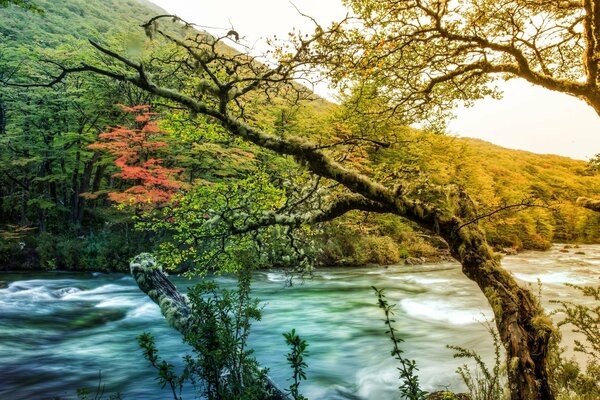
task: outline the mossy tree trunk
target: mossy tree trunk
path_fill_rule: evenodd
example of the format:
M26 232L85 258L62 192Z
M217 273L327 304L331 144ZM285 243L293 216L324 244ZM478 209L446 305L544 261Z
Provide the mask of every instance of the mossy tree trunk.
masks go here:
M464 230L447 232L443 235L449 243L452 255L461 262L464 274L478 285L488 300L494 313L496 324L503 344L506 350L509 387L512 399L520 399L545 400L554 398L550 388L548 372L548 345L553 329L552 323L541 307L537 298L528 290L519 286L513 277L501 267L497 257L486 243L482 232L475 227Z

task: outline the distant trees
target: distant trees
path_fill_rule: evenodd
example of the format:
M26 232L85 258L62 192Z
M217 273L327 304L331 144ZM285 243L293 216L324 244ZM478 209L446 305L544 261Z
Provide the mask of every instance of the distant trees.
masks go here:
M33 2L29 0L0 0L0 7L7 7L10 5L14 5L22 8L26 10L42 14L43 13L43 9L39 7Z
M5 221L17 221L22 224L35 223L40 232L47 231L49 223L54 224L58 219L63 228L65 220L74 226L81 226L86 201L79 195L99 188L107 166L101 163L100 154L85 148L116 113L108 99L114 95L114 85L109 85L100 90L100 86L82 77L74 77L64 83L61 88L36 90L6 89L0 95L4 133L0 138L0 160L2 207L0 211ZM19 62L18 58L27 52L27 48L11 48L2 53L5 57L0 68L0 75L11 75Z

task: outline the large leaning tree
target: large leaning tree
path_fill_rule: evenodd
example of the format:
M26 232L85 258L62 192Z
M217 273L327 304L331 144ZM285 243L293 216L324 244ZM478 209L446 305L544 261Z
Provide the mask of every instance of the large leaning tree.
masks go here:
M315 63L326 66L330 78L343 88L354 90L362 86L379 88L375 94L383 106L376 112L382 115L401 113L408 123L429 121L432 127L440 127L457 104L469 104L484 97L501 95L494 83L498 79L522 79L534 85L573 96L584 101L600 116L600 1L596 0L402 0L343 0L353 14L342 24L337 24L325 32L310 57ZM597 200L581 199L581 206L598 212Z
M300 213L289 211L265 212L246 226L240 220L234 233L278 225L292 227L331 220L353 210L396 214L444 238L466 276L477 284L490 303L501 338L506 350L510 391L513 399L553 399L548 377L548 343L554 328L533 294L520 286L501 265L478 224L478 211L468 195L458 187L440 187L424 184L389 184L357 171L336 151L341 146L359 146L366 138L352 138L329 144L314 140L314 135L290 135L262 125L255 114L273 99L287 98L296 101L309 95L296 79L314 77L314 67L323 69L338 83L356 93L362 89L377 100L379 115L398 115L403 123L444 118L457 101L470 101L495 92L488 85L496 74L522 77L535 83L581 97L600 112L597 69L597 2L549 1L347 1L357 15L327 29L317 27L314 36L297 35L289 48L275 51L278 61L272 64L259 62L251 56L226 49L221 43L225 38L239 39L233 30L221 39L193 30L184 37L162 23L175 17L168 16L155 17L144 25L147 35L164 41L174 48L167 56L132 59L92 41L101 56L96 63L61 67L54 79L41 85L57 85L69 74L91 72L133 85L154 95L171 108L186 110L191 118L200 118L222 126L231 137L250 143L279 156L295 160L299 166L334 187L319 209Z

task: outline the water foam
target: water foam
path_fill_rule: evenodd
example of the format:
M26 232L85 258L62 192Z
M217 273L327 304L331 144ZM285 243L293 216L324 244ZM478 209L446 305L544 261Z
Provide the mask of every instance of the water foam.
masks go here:
M401 301L401 305L407 314L413 317L422 318L448 323L454 325L466 325L480 322L480 321L493 318L489 310L470 308L465 308L459 304L453 303L443 300L424 300L408 298Z
M522 281L535 283L539 280L542 284L564 284L568 283L573 284L581 284L590 283L591 280L581 276L577 276L567 271L552 272L537 274L514 273L514 276Z
M160 308L153 302L145 302L145 303L128 312L126 316L127 319L156 319L161 318Z

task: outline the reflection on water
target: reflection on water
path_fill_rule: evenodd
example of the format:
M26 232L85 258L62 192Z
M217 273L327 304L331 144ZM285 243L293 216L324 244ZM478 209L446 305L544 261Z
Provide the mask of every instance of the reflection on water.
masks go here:
M270 368L270 375L283 387L288 385L289 371L285 361L286 348L281 333L294 328L309 342L308 382L302 384L304 393L311 399L397 399L397 364L389 355L390 347L371 286L385 288L390 301L396 304L396 325L405 340L405 356L418 360L420 379L427 390L438 390L448 387L459 390L464 388L454 371L464 361L454 359L445 344L474 348L487 360L492 361L491 340L481 322L492 314L477 286L462 275L456 263L419 266L394 266L384 268L322 269L314 278L289 288L284 288L284 275L277 272L262 272L255 275L254 292L265 304L263 321L255 324L251 341L260 362ZM85 386L95 387L101 369L107 392L120 391L125 399L166 399L169 393L160 391L153 371L142 359L134 337L144 331L153 332L163 356L175 363L186 350L178 334L166 326L157 307L139 291L130 277L117 274L36 273L32 274L2 274L0 280L8 282L8 287L0 290L0 399L47 399L57 396L74 399L75 389ZM600 246L582 246L578 251L586 254L562 253L556 245L550 252L529 252L505 258L504 264L524 284L536 286L539 278L544 288L544 306L551 308L548 298L576 297L577 292L563 284L598 284L600 275ZM223 286L233 286L236 282L230 277L218 277ZM182 288L191 282L176 278L176 284ZM194 398L189 391L184 398Z

